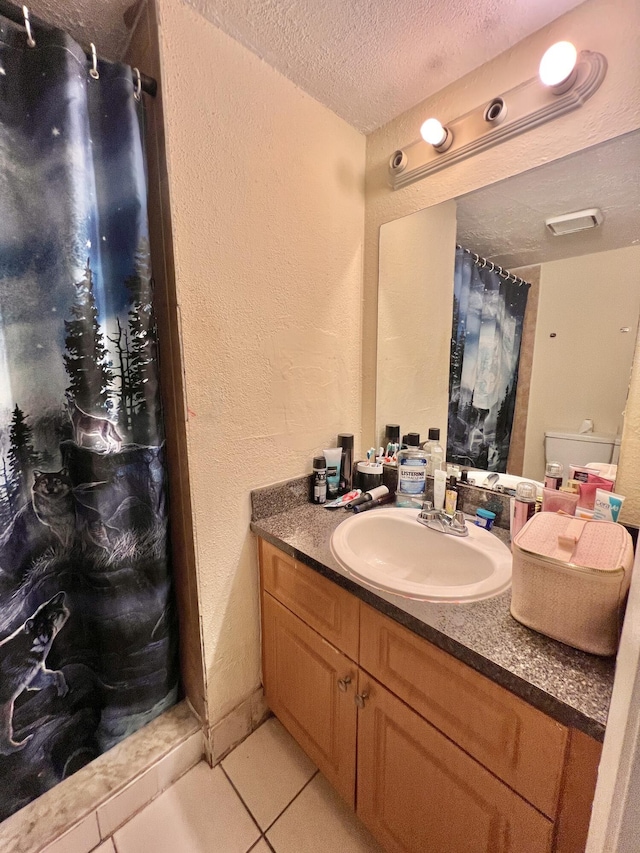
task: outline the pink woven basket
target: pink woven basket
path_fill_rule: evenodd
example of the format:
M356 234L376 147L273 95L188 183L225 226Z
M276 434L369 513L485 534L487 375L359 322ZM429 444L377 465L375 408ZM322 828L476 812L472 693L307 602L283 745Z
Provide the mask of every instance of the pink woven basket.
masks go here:
M514 618L530 628L576 648L598 655L608 656L616 654L621 630L626 596L630 583L633 560L632 538L622 525L611 522L580 519L562 514L542 512L533 516L517 534L512 544L513 562L511 612Z

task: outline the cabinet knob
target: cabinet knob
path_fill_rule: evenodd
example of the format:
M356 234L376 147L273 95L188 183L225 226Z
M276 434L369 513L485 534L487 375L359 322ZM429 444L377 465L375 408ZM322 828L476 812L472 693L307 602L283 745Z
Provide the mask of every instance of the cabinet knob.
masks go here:
M349 684L352 682L352 678L348 676L345 677L338 680L338 687L342 692L346 692Z
M369 697L368 691L364 691L363 693L355 695L355 702L357 706L361 709L365 707L365 702Z

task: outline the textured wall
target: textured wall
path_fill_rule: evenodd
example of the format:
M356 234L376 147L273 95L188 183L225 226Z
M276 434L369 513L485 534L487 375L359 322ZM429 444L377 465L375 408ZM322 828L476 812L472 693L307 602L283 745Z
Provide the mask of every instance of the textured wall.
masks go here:
M524 475L539 480L544 476L544 432L556 430L576 432L585 418L593 419L596 434L616 435L621 431L640 309L640 247L631 247L542 264L532 375L531 379L524 462ZM621 327L630 327L631 332L626 334L620 332Z
M382 224L421 209L458 196L640 127L640 52L638 40L640 29L640 4L635 0L588 0L582 5L373 133L367 139L366 227L363 332L363 440L368 443L374 436L375 408L378 256L378 232ZM609 59L608 73L599 91L580 109L394 193L387 184L387 163L392 151L417 139L421 122L430 115L436 115L445 123L535 74L541 55L551 43L567 37L580 48L602 51ZM634 443L622 456L640 470L640 429L633 436L629 428L625 433L625 441ZM633 381L640 385L640 374Z
M159 0L160 35L169 179L188 409L188 446L210 717L212 724L246 697L260 682L258 596L255 544L249 530L249 489L309 472L313 453L334 442L339 431L353 431L359 445L360 405L360 312L362 277L364 137L188 7L172 0Z
M434 370L434 365L449 364L456 234L456 202L448 202L384 225L380 232L379 301L376 445L383 442L385 423L400 423L402 434L417 431L425 441L430 427L439 427L442 447L446 447L449 379L448 370Z
M640 331L636 345L629 389L626 406L618 471L618 476L616 482L616 492L626 497L621 514L621 521L630 524L640 525L640 488L639 483L640 461Z

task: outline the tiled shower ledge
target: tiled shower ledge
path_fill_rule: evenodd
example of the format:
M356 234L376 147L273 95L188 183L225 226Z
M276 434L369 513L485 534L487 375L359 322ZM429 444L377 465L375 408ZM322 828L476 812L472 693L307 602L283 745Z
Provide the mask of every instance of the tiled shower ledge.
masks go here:
M15 853L55 853L72 848L90 851L107 838L129 817L200 760L203 753L203 744L200 724L186 702L182 702L59 784L0 824L0 850ZM10 779L5 779L2 784L10 784Z

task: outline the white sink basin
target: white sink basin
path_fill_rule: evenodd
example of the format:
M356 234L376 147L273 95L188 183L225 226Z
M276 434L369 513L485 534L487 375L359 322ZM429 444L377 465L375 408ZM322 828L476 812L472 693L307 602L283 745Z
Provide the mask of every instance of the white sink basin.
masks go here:
M458 537L432 530L417 522L418 510L402 508L387 508L356 514L338 526L331 537L331 552L340 565L359 579L379 589L417 599L439 602L470 602L499 595L511 586L511 551L492 534L469 521L469 537Z

